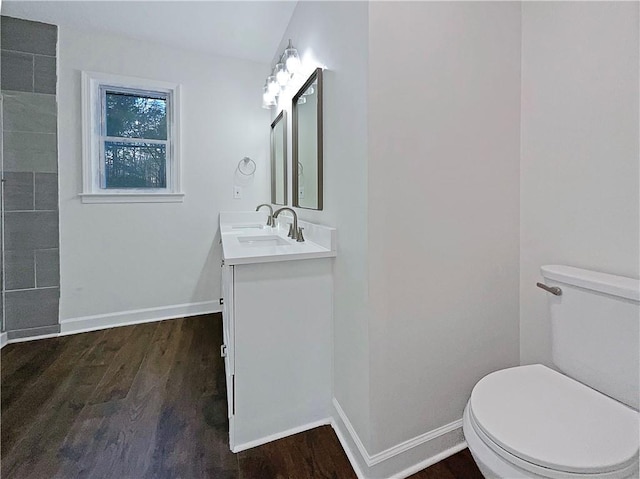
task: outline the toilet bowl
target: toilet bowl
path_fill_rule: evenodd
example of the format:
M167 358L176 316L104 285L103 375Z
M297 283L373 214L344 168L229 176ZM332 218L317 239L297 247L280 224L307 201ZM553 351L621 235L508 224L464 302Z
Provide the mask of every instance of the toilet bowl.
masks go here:
M477 384L465 409L463 420L463 431L470 450L485 478L523 479L527 478L563 479L578 478L601 479L629 479L638 477L638 414L635 410L543 365L531 365L502 370L488 375Z
M543 266L541 270L546 284L539 284L548 296L550 312L553 363L561 372L539 364L522 366L496 371L482 378L474 387L463 416L463 430L469 449L483 475L489 479L623 479L640 478L638 454L639 448L639 425L640 281L632 279L565 266Z

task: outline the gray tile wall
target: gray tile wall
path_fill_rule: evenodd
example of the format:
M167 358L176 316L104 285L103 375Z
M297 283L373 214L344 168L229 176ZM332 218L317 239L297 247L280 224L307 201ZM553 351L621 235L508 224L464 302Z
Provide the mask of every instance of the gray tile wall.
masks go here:
M56 95L56 64L57 26L3 16L0 20L1 70L0 81L3 90L51 94Z
M5 268L4 301L5 323L9 336L15 338L54 332L58 330L59 274L59 249L57 147L56 60L57 26L2 16L0 28L0 84L3 100L2 142L4 189L3 195L4 217L4 258L2 262Z

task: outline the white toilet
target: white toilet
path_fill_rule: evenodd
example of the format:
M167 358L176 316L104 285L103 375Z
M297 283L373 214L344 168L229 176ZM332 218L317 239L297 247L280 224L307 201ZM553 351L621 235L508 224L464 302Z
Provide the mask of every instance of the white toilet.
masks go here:
M463 428L468 447L485 478L515 479L520 478L557 478L622 479L639 477L639 427L638 418L640 369L640 281L566 266L545 266L541 269L548 297L552 327L553 362L562 374L542 365L520 366L491 373L476 383L464 413Z

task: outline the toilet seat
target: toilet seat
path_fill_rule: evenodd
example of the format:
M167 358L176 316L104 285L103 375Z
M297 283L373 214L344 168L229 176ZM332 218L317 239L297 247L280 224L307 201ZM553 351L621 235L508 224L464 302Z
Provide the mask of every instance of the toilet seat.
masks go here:
M545 477L579 477L587 474L591 478L628 477L638 466L638 412L584 385L542 365L532 365L497 371L479 381L472 393L468 406L469 421L477 434L488 447L507 461L523 469Z

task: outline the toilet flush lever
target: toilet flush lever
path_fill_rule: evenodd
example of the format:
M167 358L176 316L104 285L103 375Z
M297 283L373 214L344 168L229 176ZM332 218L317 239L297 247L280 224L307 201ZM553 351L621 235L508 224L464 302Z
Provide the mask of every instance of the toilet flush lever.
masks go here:
M538 282L536 285L540 288L556 296L561 296L562 292L561 288L557 287L550 287L543 283Z

